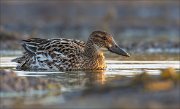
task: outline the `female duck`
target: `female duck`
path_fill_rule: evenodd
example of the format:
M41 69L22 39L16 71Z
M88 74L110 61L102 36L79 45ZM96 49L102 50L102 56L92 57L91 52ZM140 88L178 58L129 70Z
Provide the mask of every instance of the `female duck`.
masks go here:
M125 56L129 56L129 54L123 50L116 44L111 35L106 32L100 31L95 31L90 34L88 41L86 43L82 41L70 39L61 38L57 39L47 39L33 38L26 40L22 40L22 45L25 50L24 54L22 57L12 60L18 63L17 69L20 70L46 70L50 71L59 70L59 71L66 70L91 70L104 69L106 68L105 59L103 54L100 48L106 48L110 51L117 54Z

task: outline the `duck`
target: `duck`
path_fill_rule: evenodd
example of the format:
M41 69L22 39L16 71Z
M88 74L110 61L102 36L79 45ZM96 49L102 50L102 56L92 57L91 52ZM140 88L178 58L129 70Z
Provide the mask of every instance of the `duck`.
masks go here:
M16 68L17 70L34 71L61 71L82 70L97 70L106 69L105 57L102 49L100 48L105 48L109 51L116 54L128 57L130 56L126 51L118 46L115 41L112 35L107 32L103 31L93 31L90 35L87 41L87 42L82 41L73 39L61 38L44 39L42 38L32 38L25 40L21 40L21 44L24 49L23 55L22 56L12 60L14 62L18 63Z

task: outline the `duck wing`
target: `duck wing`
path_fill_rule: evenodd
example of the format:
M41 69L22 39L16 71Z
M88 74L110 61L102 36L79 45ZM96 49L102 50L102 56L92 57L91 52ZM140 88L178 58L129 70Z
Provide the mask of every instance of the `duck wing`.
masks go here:
M22 40L22 44L21 42L22 47L26 50L25 51L31 55L35 54L36 51L37 53L37 50L40 46L44 44L49 43L49 40L47 39L36 38L32 38L27 40Z
M68 48L73 46L74 47L78 49L79 48L83 48L85 47L85 43L83 41L70 39L61 38L55 39L46 39L36 38L32 38L27 40L22 40L22 45L26 52L30 53L28 54L33 54L39 51L45 50L45 51L53 48L57 48L61 49L65 48L68 49ZM62 53L62 50L61 51Z
M25 50L24 54L22 57L14 59L13 61L19 63L18 69L24 69L23 67L25 66L30 69L32 68L32 65L38 67L38 68L47 69L47 67L48 65L48 68L52 68L52 66L58 68L58 70L61 65L61 69L66 67L73 62L78 59L79 53L80 55L83 51L85 46L85 43L82 41L70 39L61 38L57 39L46 39L34 38L30 38L32 39L24 40L22 41L22 45ZM46 68L44 67L45 65L46 67ZM33 64L34 62L34 65Z
M70 39L60 38L58 39L49 39L48 42L44 43L39 45L37 49L34 51L36 51L36 55L41 54L45 54L47 58L48 57L52 59L58 58L59 59L68 59L72 57L74 57L79 54L83 52L85 45L85 43L83 41Z

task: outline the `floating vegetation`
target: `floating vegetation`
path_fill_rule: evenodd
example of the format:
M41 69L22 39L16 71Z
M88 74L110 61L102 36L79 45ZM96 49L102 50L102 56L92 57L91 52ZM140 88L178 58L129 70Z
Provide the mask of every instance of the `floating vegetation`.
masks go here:
M179 72L178 74L175 69L171 67L170 67L166 69L164 69L162 70L161 77L163 79L170 79L174 81L180 80L179 76Z
M145 89L149 91L158 91L167 90L171 89L177 85L175 84L179 82L176 82L180 80L178 77L179 73L177 72L176 71L174 68L170 67L170 68L163 69L161 72L160 76L156 77L153 77L146 73L138 74L140 75L135 76L132 82L133 85L137 85L142 84Z

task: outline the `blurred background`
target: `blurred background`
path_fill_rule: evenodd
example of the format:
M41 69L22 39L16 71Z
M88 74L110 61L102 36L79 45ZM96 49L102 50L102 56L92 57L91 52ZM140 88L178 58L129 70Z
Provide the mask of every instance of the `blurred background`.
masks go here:
M0 0L0 101L0 108L5 109L10 109L37 108L41 109L58 108L80 108L84 109L89 108L100 108L104 109L108 108L139 109L180 109L180 65L180 20L180 0L86 0L60 0ZM34 37L41 38L68 38L86 41L91 33L96 30L107 31L113 35L117 43L132 56L127 58L109 52L105 52L107 66L107 70L93 71L87 71L55 72L19 71L14 68L18 65L10 60L22 55L23 50L20 43L21 40Z
M59 38L61 37L77 39L81 40L86 41L89 35L92 31L99 30L106 31L112 34L119 44L126 49L132 52L158 52L179 53L180 39L179 41L180 15L180 4L178 0L136 0L98 1L87 1L87 2L79 0L65 1L58 1L54 0L50 1L37 0L39 1L29 0L1 0L0 4L1 10L0 29L1 49L19 49L21 48L18 41L32 37L51 38Z

